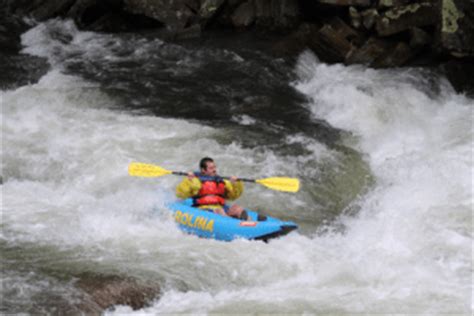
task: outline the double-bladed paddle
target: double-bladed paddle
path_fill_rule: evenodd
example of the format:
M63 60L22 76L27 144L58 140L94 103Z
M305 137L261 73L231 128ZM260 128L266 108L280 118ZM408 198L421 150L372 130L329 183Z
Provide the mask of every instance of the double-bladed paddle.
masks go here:
M299 180L295 178L279 177L271 177L269 178L257 179L253 179L237 178L241 181L254 183L258 183L268 188L279 191L290 192L298 192L300 185ZM187 176L189 174L185 172L180 172L167 170L159 166L151 164L133 162L129 163L128 172L130 176L147 177L159 177L170 174L183 176ZM219 177L225 179L230 179L230 177Z

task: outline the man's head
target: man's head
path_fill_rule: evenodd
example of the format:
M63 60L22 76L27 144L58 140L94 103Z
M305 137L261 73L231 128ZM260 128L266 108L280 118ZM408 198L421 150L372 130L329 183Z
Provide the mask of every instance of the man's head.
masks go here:
M217 169L213 159L208 157L203 157L205 158L202 158L199 164L200 168L200 172L204 175L211 176L217 176Z

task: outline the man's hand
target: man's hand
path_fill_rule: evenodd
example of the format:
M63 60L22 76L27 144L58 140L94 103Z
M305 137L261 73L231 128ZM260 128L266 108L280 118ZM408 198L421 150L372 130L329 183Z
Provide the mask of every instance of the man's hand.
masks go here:
M194 180L192 179L196 177L194 173L193 172L189 172L187 175L187 178L190 180Z
M236 176L232 176L229 178L232 183L236 183L234 182L238 181L238 178Z

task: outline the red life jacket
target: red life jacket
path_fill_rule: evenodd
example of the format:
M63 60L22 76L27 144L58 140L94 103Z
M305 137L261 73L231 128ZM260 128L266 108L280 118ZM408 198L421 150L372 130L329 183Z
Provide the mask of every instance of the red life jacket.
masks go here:
M199 178L202 184L201 188L196 196L193 198L195 206L210 205L217 205L215 204L224 205L225 203L225 184L222 179L217 177L213 177L199 176Z

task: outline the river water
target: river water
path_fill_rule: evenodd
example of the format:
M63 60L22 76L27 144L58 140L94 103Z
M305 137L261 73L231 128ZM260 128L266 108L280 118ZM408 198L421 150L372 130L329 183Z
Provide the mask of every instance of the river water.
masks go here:
M210 38L171 44L157 39L154 33L109 35L78 31L71 22L54 20L36 26L22 35L23 53L47 58L51 69L36 83L1 91L2 119L2 225L0 246L2 257L2 313L64 312L64 307L79 300L82 294L74 285L77 275L85 272L121 274L161 285L162 297L138 312L121 305L109 310L107 314L142 313L285 313L470 314L472 310L473 100L456 93L445 79L425 69L372 70L361 66L326 65L310 52L303 52L297 60L284 60L268 54L268 45L246 35L213 34ZM172 170L194 171L201 156L213 156L222 174L258 178L273 176L299 177L303 186L298 194L282 193L249 184L238 203L299 224L300 230L268 243L240 240L228 243L202 239L178 231L165 204L174 200L174 187L180 179L170 176L155 179L129 178L126 166L133 161L153 163Z

